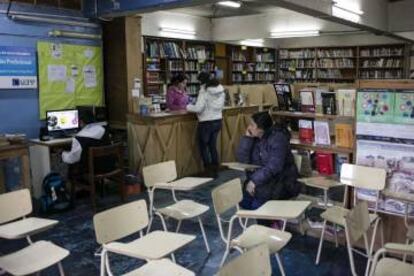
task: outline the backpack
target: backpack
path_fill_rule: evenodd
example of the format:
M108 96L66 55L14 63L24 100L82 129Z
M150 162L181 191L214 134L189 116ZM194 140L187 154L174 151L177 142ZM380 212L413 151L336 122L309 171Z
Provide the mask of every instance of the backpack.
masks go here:
M55 172L50 172L52 173L47 174L44 179L42 184L43 190L43 194L41 200L41 205L43 213L48 213L61 212L69 209L71 205L70 202L70 198L66 190L66 184L60 174Z

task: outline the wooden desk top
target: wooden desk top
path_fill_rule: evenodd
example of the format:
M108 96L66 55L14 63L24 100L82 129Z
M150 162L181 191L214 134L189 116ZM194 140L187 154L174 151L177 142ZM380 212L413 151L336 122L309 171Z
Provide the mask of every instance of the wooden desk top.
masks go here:
M247 164L236 162L225 162L221 164L227 167L230 169L242 171L247 171L254 170L258 168L260 168L261 167L257 165Z
M192 190L208 182L213 180L213 178L192 177L185 177L172 182L164 183L158 183L154 184L154 188L160 189L164 189L182 191L187 191Z
M51 147L58 146L66 145L70 145L72 142L72 138L61 138L59 139L53 139L46 141L42 141L38 139L32 139L29 141L33 144L34 144Z
M270 200L256 210L241 210L237 211L236 215L246 218L251 218L271 220L276 220L280 219L285 220L293 219L297 218L310 206L311 202L309 201L283 200Z
M344 185L340 182L335 180L328 177L322 176L317 176L313 177L303 178L297 179L302 182L307 186L320 189L327 190L334 187L340 186Z

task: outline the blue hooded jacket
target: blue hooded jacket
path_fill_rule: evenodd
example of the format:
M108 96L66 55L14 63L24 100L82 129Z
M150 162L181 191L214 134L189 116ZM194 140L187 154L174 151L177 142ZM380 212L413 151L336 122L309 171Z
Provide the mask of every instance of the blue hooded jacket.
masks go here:
M285 199L298 195L301 186L297 183L298 173L290 147L290 132L285 128L276 125L264 133L262 138L243 136L240 142L237 154L237 158L239 162L257 165L261 167L247 174L248 179L254 182L256 186L254 197L264 200L277 199Z

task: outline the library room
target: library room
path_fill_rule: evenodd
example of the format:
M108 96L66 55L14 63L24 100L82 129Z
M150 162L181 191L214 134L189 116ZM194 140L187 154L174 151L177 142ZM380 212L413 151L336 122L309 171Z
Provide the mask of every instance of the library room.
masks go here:
M317 275L414 276L414 0L234 0L0 0L0 216L0 275L72 275L201 276Z

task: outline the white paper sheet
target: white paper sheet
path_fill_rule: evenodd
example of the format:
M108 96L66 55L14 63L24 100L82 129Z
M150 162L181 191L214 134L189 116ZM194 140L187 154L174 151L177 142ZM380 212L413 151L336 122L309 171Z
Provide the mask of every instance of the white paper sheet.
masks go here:
M66 82L66 87L65 91L68 93L74 93L75 91L75 79L73 78L69 78Z
M66 79L66 75L67 69L65 65L48 65L48 80L51 81L65 81Z
M92 65L88 65L83 68L84 78L84 83L86 88L93 88L97 86L97 81L96 70L94 66Z

